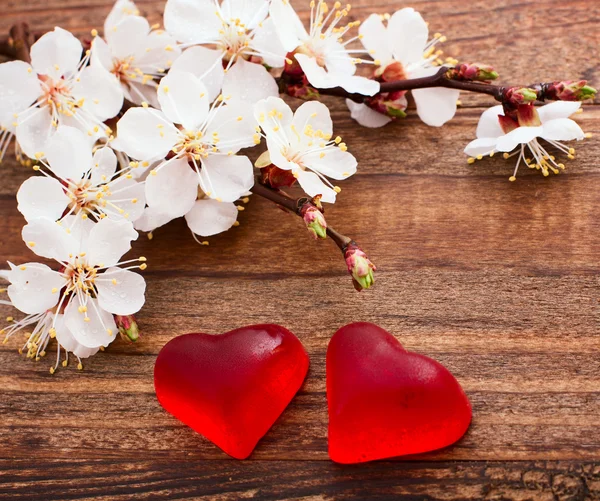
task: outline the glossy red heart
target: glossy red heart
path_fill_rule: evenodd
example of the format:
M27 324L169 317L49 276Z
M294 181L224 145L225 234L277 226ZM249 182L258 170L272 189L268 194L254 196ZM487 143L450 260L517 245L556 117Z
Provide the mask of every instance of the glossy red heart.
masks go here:
M470 402L454 376L441 364L423 355L407 352L393 336L383 329L371 323L353 323L339 329L330 340L326 359L327 393L329 412L329 456L336 462L349 464L429 451L448 446L461 438L468 428L472 414Z
M240 328L221 335L189 334L180 336L167 343L159 353L154 370L155 391L160 404L175 417L211 441L234 458L243 459L249 456L260 439L264 436L287 406L300 388L308 371L309 359L301 343L293 333L278 325L266 324Z

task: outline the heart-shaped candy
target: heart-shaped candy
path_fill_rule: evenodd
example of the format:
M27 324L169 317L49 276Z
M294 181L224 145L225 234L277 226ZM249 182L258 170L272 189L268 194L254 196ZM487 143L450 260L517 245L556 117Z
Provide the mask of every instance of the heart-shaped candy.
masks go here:
M423 355L407 352L393 336L378 326L368 323L353 323L340 328L330 340L326 358L327 390L329 413L329 456L336 462L349 464L424 452L448 446L458 440L467 431L472 415L470 402L454 376L441 364Z
M155 364L154 381L157 397L160 403L167 411L218 446L228 454L240 460L249 456L258 442L269 430L300 388L308 371L309 359L300 341L288 330L278 325L266 324L240 328L221 335L193 334L183 335L173 339L162 348Z

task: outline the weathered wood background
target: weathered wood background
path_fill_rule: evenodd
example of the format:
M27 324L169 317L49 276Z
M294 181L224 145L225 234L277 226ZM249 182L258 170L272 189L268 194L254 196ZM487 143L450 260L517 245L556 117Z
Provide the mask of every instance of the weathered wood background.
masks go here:
M359 160L359 173L345 183L338 203L327 212L330 223L359 241L379 267L375 289L355 294L337 249L329 242L312 242L299 220L264 201L254 198L240 217L241 226L199 247L180 220L155 233L154 241L141 237L135 252L149 257L147 304L140 316L142 340L134 346L118 341L86 363L83 373L72 367L48 374L49 359L36 364L17 355L15 341L0 350L0 497L4 499L148 499L167 498L242 499L498 499L575 500L600 498L600 344L598 301L600 297L600 175L598 139L585 140L565 174L544 178L539 173L522 170L516 183L507 182L514 163L496 157L468 166L461 150L473 137L479 115L490 103L487 97L464 95L456 119L441 129L425 127L415 115L379 131L364 130L350 120L343 104L331 101L336 129ZM325 354L329 338L342 324L359 320L376 322L396 335L406 347L437 359L454 372L473 402L474 420L466 436L452 448L406 460L378 462L350 468L328 461L326 433ZM162 411L154 396L152 374L158 349L174 336L193 331L217 333L259 321L284 324L300 337L311 356L311 369L303 388L248 461L236 461ZM412 5L422 12L432 30L447 34L446 53L465 61L491 62L500 73L502 82L527 83L557 78L585 78L600 86L600 3L595 0L513 1L416 0L412 3L362 0L353 6L355 19ZM57 25L83 35L102 24L111 0L1 0L0 32L25 19L37 30L48 30ZM18 236L24 221L16 210L15 190L32 173L9 159L0 169L0 257L18 263L33 258ZM577 119L586 132L600 133L600 106L589 104ZM138 3L153 21L160 21L163 0ZM306 17L308 5L295 4Z

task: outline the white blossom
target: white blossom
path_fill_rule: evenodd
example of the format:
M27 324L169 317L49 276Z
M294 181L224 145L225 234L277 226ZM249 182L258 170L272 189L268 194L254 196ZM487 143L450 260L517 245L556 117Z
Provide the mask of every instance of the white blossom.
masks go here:
M203 46L208 47L193 47L184 52L183 60L177 63L176 69L193 72L205 82L209 91L209 96L212 100L218 93L213 87L220 87L219 81L228 70L242 61L248 61L260 68L263 63L271 67L278 68L284 65L286 52L277 37L273 21L269 16L269 0L224 0L220 3L212 0L168 0L165 7L164 22L167 31L180 42L182 47ZM210 79L196 71L195 65L205 66L207 62L210 69ZM260 74L247 75L247 79L253 76L271 79L271 86L276 82L266 71ZM253 86L252 80L247 80L247 86ZM214 81L214 86L209 83Z
M360 26L359 31L362 43L372 56L379 67L376 73L377 77L387 71L393 74L396 79L410 79L431 76L440 70L438 54L435 49L436 45L446 38L437 33L429 40L429 27L420 14L412 8L404 8L389 16L381 16L373 14ZM417 112L422 121L431 126L441 126L453 117L456 111L459 90L437 87L433 88L417 89L411 91L417 107ZM367 108L366 105L352 106L353 117L363 125L370 127L378 127L386 123L377 116L377 111L365 111L361 117L356 107Z
M58 366L61 347L81 358L90 356L113 341L118 330L113 315L130 315L136 313L144 304L145 282L141 276L130 269L145 269L145 258L119 262L120 257L130 249L130 242L138 236L129 222L105 219L96 224L89 221L70 230L65 225L40 217L23 227L23 238L31 249L39 256L55 260L60 267L57 272L44 264L32 262L16 266L9 262L10 269L0 275L10 283L6 291L12 305L26 315L24 319L4 329L4 334L9 337L18 331L32 325L36 325L26 345L29 355L36 358L41 356L51 338L56 337L59 344L56 364L52 371Z
M483 112L476 131L477 138L466 146L465 153L470 156L469 163L474 163L475 159L480 159L487 155L491 156L497 152L504 152L504 158L518 156L514 173L509 179L514 182L519 167L523 161L528 167L538 169L547 177L551 171L556 174L565 168L564 164L558 163L554 155L550 154L540 140L543 140L571 159L574 158L575 149L565 145L562 141L581 140L586 136L578 124L568 117L580 109L581 103L577 102L557 101L535 109L531 104L527 111L531 116L528 121L531 125L520 125L517 121L505 116L501 105L493 107Z
M322 194L322 201L331 203L335 202L336 195L341 190L329 182L327 178L339 180L345 179L356 173L357 161L349 152L339 136L333 139L333 129L329 110L324 104L315 101L302 104L294 113L282 99L270 97L257 103L255 107L255 117L267 138L268 159L258 159L261 163L266 165L271 163L281 169L291 171L305 192L312 197Z
M59 27L41 37L31 48L31 65L18 61L0 64L0 123L5 126L7 114L12 114L12 124L21 149L32 159L40 151L59 124L67 125L78 128L88 134L91 145L97 138L110 135L110 131L102 122L115 116L121 109L123 96L115 77L100 67L88 65L89 55L81 59L83 49L81 43L70 33Z
M23 182L17 194L18 208L28 222L42 216L56 221L74 215L83 219L90 217L96 221L107 217L118 220L123 219L133 222L141 216L145 205L145 193L143 184L136 182L130 172L135 169L129 167L117 171L117 158L114 152L107 146L98 147L94 154L89 146L85 136L80 130L66 126L59 126L56 133L47 141L44 152L40 153L39 161L44 168L36 167L45 176L34 176Z
M246 156L235 154L242 148L255 145L260 140L250 104L239 100L229 101L221 94L211 105L206 86L194 74L172 70L160 83L158 97L162 111L147 106L128 110L116 127L119 146L129 156L140 161L163 159L155 164L145 181L147 209L135 226L142 231L150 231L174 218L185 216L190 227L195 233L205 236L227 229L234 223L237 210L233 202L248 193L254 181L252 164ZM216 217L217 225L209 222L201 223L200 218L205 217Z
M271 0L270 14L279 38L287 52L292 53L303 71L310 84L316 88L342 87L347 91L371 96L379 91L379 82L355 75L357 64L371 62L355 56L366 53L364 50L346 48L360 37L353 37L343 42L343 38L350 29L357 26L360 22L351 22L341 26L341 24L348 14L350 6L341 7L340 2L336 2L331 11L324 0L311 1L310 25L308 32L288 0Z
M97 65L113 74L119 82L126 99L138 105L145 101L158 106L156 99L157 79L161 78L181 53L175 39L163 30L151 28L146 19L134 13L139 11L131 1L119 1L108 16L104 28L104 39L100 38L95 30L91 33L96 37L92 40L91 59L91 66Z

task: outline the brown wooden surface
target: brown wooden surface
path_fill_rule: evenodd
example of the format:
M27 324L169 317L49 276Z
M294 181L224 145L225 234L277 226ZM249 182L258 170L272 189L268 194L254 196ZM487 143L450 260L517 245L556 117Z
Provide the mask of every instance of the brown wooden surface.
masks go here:
M331 100L335 126L359 161L359 173L345 183L338 203L327 212L330 223L359 241L379 267L375 290L355 294L337 249L329 242L313 242L296 217L284 214L263 200L253 199L240 216L240 226L200 248L180 220L156 232L153 242L141 237L134 251L149 258L147 304L139 317L143 337L136 346L117 342L87 362L82 373L70 367L50 376L48 359L36 364L18 356L14 340L0 349L0 499L246 499L600 499L600 278L600 174L598 138L585 141L563 175L547 178L522 170L516 183L508 183L513 163L496 157L468 166L461 150L473 137L479 114L490 102L486 96L464 96L455 120L441 129L427 128L415 115L378 131L363 130L350 121L344 106ZM454 372L473 402L474 419L468 434L453 447L407 460L378 462L359 466L340 466L328 461L324 356L329 338L342 324L359 320L376 322L396 335L406 347L437 359ZM161 346L176 335L194 331L217 333L258 321L284 324L301 338L311 358L311 370L301 391L247 461L236 461L165 413L154 399L152 365ZM404 2L363 0L354 4L355 18L412 5L423 13L432 30L447 34L446 52L463 60L493 63L503 82L523 84L555 78L585 78L600 86L600 3L596 1L449 0ZM0 33L24 18L42 32L58 25L82 35L103 22L111 0L1 0ZM18 185L32 173L11 160L0 168L0 258L19 263L33 258L20 239L21 219L14 198ZM586 132L600 133L600 107L589 104L577 119ZM159 21L163 0L138 3L153 21ZM306 5L295 4L306 15Z

